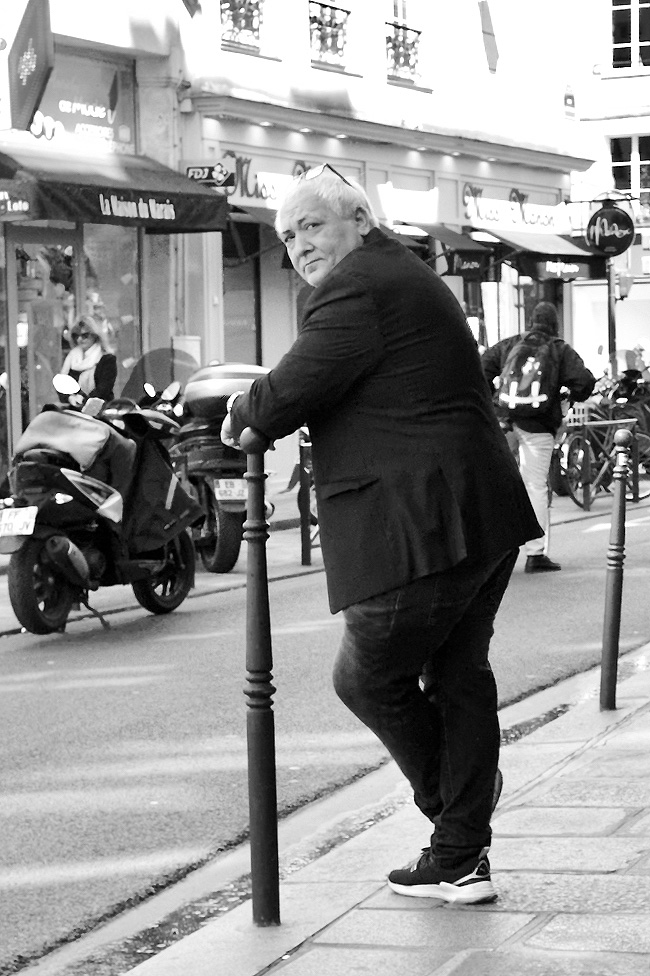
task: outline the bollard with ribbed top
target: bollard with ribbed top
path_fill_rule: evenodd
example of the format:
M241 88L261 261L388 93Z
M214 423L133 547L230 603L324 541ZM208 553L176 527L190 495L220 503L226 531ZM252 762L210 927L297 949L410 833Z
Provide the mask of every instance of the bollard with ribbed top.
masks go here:
M260 926L280 925L275 735L272 697L276 690L272 683L272 653L266 551L269 525L266 520L264 454L270 443L264 436L251 428L245 428L240 439L240 445L248 456L246 479L248 483L247 519L244 525L244 538L248 544L247 569L246 658L247 675L244 693L247 698L247 737L252 899L253 922Z
M633 434L628 430L618 430L615 435L616 463L613 474L614 494L607 559L607 568L601 666L600 703L600 710L614 710L616 706L616 690L623 580L623 566L625 555L625 528L626 482L630 461L630 450L633 440Z

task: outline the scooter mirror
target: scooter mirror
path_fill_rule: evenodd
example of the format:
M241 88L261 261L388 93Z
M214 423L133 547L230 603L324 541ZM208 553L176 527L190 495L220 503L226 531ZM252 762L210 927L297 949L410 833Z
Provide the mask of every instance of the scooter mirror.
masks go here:
M58 373L53 377L52 382L55 390L59 393L63 395L69 396L80 392L80 387L78 383L74 378L67 374Z
M172 381L163 391L161 395L161 399L166 401L170 401L176 398L180 392L181 386L180 381Z
M154 386L148 382L144 382L144 390L147 396L153 400L156 396L156 391Z

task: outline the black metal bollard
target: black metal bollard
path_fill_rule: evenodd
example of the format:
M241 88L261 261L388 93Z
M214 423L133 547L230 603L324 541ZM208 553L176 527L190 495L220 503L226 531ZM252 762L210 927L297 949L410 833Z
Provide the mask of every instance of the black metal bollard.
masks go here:
M625 556L625 528L626 482L630 461L630 449L633 439L632 433L628 430L620 430L615 433L616 463L613 474L614 484L614 494L607 561L607 569L601 667L600 700L600 710L614 710L616 706L616 691L623 581L623 564Z
M244 525L244 538L248 544L247 574L246 653L247 676L244 693L247 697L247 739L252 897L253 921L260 926L280 925L275 734L272 697L276 690L272 683L272 653L266 551L269 526L265 516L264 467L264 452L268 447L268 441L256 431L248 427L241 435L240 444L248 456L246 479L248 483L247 519Z

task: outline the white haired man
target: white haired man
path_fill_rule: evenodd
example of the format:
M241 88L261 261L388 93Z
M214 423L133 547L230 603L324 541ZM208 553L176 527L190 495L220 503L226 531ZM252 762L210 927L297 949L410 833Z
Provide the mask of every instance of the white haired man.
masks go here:
M406 247L383 234L363 188L325 163L293 181L279 207L275 226L296 271L313 287L296 341L274 369L232 399L221 437L230 444L250 425L274 441L307 424L310 430L321 539L331 611L342 611L346 627L334 670L334 686L340 698L383 742L413 786L415 802L435 826L430 845L412 868L394 870L388 878L392 889L403 894L472 904L496 898L487 855L499 750L496 684L487 658L494 619L522 543L540 532L514 460L499 428L475 343L460 306L443 281ZM426 670L426 694L419 680Z

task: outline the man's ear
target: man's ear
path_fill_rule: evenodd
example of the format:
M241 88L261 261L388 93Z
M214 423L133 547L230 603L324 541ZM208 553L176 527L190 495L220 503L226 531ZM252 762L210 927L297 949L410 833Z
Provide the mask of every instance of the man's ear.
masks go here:
M367 211L364 207L359 206L355 211L354 216L360 235L365 237L368 232L372 229L373 225Z

